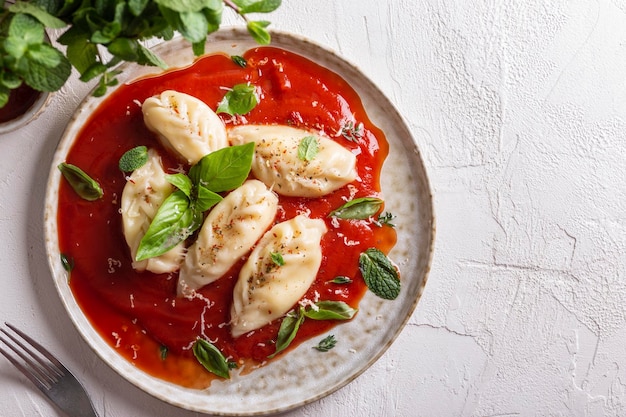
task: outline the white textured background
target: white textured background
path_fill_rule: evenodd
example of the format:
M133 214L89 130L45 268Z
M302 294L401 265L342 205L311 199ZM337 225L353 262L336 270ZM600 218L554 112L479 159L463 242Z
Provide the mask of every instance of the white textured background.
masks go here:
M626 173L626 0L388 0L285 0L281 9L269 17L275 28L304 35L336 51L362 69L391 98L406 119L422 151L433 189L438 229L433 267L425 293L407 327L381 360L351 384L330 396L283 416L626 416ZM49 111L26 130L0 138L0 228L2 232L0 318L35 332L76 371L88 387L101 414L110 417L197 416L156 400L124 381L99 360L71 327L52 285L45 261L40 214L50 156L74 108L86 93L86 87L77 85L56 95ZM56 411L5 361L0 359L0 416L55 416Z

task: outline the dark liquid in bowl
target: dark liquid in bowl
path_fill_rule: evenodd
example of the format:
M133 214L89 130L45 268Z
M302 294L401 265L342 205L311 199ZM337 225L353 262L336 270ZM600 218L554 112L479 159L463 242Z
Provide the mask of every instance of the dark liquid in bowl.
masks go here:
M14 119L20 116L29 110L42 93L24 84L19 87L11 91L8 103L4 107L0 108L0 123L4 123Z

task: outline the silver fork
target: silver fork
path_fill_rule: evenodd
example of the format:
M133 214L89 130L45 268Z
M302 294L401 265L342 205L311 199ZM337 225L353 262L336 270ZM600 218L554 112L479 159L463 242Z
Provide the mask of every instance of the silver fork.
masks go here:
M4 324L14 333L12 333L1 327L0 331L9 338L7 339L0 335L0 340L7 346L19 357L21 361L5 349L0 346L0 352L38 388L69 417L98 417L84 388L71 372L48 351L30 337L12 325L5 322ZM14 335L18 335L21 339Z

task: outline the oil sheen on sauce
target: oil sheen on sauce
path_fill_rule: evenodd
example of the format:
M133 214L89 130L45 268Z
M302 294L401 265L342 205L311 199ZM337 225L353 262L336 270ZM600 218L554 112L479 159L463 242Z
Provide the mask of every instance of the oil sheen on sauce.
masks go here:
M130 255L122 233L120 201L126 178L117 166L121 154L136 146L143 145L159 150L167 173L181 168L181 163L165 152L154 135L144 126L140 104L148 97L172 89L198 97L215 110L228 88L240 83L252 83L260 93L260 103L248 115L236 117L221 115L228 128L240 124L282 124L323 132L357 155L358 180L320 199L278 197L280 209L274 222L288 220L303 211L326 222L328 231L322 239L323 260L316 280L304 298L311 300L341 300L356 308L366 289L358 269L358 256L367 248L376 247L387 253L396 242L396 231L390 227L379 227L369 221L344 220L332 222L328 214L351 198L380 195L380 171L389 148L383 133L371 123L356 92L338 75L297 54L274 47L258 47L244 53L247 65L244 69L226 55L211 55L200 58L193 65L123 85L102 102L82 128L65 161L78 166L99 182L104 191L104 197L94 203L80 199L64 180L60 183L58 219L61 252L75 261L69 282L74 296L93 326L106 341L135 366L154 376L186 387L206 388L215 377L196 361L190 349L197 337L208 337L228 359L251 369L265 361L274 351L280 319L256 331L233 339L228 326L233 289L243 260L223 277L199 290L204 299L176 298L177 273L157 275L147 272L139 273L132 270ZM341 322L305 320L290 348L275 357L279 358L303 341L320 335ZM354 280L350 285L340 285L328 282L337 276L348 276ZM341 133L344 128L362 125L357 134ZM312 349L311 360L321 360L313 355L322 354Z

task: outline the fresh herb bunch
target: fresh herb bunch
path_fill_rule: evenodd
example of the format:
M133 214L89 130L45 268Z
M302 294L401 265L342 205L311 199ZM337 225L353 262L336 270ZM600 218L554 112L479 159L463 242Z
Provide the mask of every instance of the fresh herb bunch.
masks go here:
M117 84L115 67L123 61L166 68L165 62L143 45L144 41L155 38L171 40L177 32L191 43L194 54L198 56L203 54L207 35L219 29L224 9L230 9L243 18L252 37L260 44L268 44L271 39L266 27L271 23L264 20L252 20L247 15L251 13L269 13L281 6L281 0L32 0L9 1L2 5L0 16L0 107L6 105L11 91L24 83L36 90L47 92L59 90L70 76L72 67L78 71L81 81L87 82L99 77L99 82L94 92L97 97L103 95L109 87ZM57 42L67 47L59 50L48 42L45 35L47 29L63 30Z

